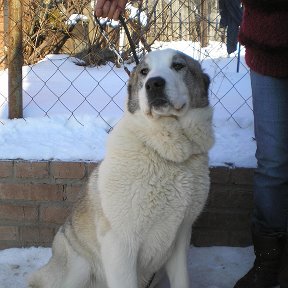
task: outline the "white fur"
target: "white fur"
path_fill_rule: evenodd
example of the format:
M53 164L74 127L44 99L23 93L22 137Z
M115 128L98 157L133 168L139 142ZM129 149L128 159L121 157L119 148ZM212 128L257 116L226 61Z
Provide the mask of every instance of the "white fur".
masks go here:
M171 112L171 117L149 117L141 108L134 113L126 112L109 136L106 156L99 168L91 175L86 196L75 210L70 219L58 232L53 243L53 255L48 264L30 277L30 287L37 288L145 288L154 273L158 274L162 269L166 270L172 288L189 288L189 280L186 260L191 233L192 224L203 209L209 190L208 150L214 142L211 124L212 111L210 107L188 109L177 118ZM178 93L186 102L185 83L181 80L179 85L183 88L172 87ZM166 77L177 83L179 79L167 71ZM162 61L169 63L169 53L163 52ZM159 73L166 73L161 67ZM152 55L150 66L154 62ZM143 99L144 94L143 90L140 94ZM156 287L157 281L150 287Z
M185 111L189 105L189 93L187 87L184 82L180 75L175 71L171 69L167 69L171 64L172 59L175 54L175 50L169 49L164 49L166 50L161 50L151 53L147 59L147 63L149 67L149 73L146 78L147 80L152 77L162 76L166 81L165 91L170 101L176 110L174 111L169 107L164 107L160 110L154 110L152 107L152 113L154 116L156 115L179 114L178 110L182 108L187 103ZM146 95L145 86L146 80L143 86L139 91L139 95L140 107L144 114L150 114L150 108L148 104Z

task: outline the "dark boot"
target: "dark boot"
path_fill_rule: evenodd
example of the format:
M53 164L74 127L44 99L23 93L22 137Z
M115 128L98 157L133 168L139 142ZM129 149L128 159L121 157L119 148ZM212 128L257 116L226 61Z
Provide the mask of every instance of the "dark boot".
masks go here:
M282 258L282 263L280 271L279 278L280 288L288 288L288 235L286 238L286 243Z
M276 287L279 283L278 279L281 262L281 258L283 253L284 245L283 240L276 237L272 237L260 235L252 232L252 237L254 248L254 252L256 257L254 265L250 271L245 275L235 284L234 288L271 288Z

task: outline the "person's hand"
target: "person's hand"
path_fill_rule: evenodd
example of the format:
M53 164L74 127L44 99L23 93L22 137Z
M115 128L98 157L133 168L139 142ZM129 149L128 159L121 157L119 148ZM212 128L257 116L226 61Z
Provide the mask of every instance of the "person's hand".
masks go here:
M120 15L122 11L124 11L126 3L129 1L127 0L96 0L95 9L95 15L98 17L103 17L103 18L107 17L110 19L118 20Z

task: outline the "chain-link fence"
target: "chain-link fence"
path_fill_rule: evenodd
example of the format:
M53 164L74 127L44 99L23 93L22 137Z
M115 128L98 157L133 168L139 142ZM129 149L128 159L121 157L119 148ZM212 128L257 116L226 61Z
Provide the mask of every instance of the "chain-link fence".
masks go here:
M25 117L51 116L61 114L81 122L81 116L90 114L98 116L112 127L121 114L125 103L127 75L123 67L130 69L135 65L131 49L122 23L100 19L101 28L95 20L93 14L94 1L82 0L8 0L1 0L0 17L0 78L0 120L16 114ZM222 7L220 16L219 4L224 1L210 0L193 0L189 1L175 0L168 1L160 0L143 0L129 3L123 16L139 57L151 50L167 47L178 49L200 61L204 69L211 77L210 95L211 103L215 109L215 114L226 119L233 119L241 126L238 117L252 114L251 95L249 88L249 73L242 56L243 49L237 47L237 34L238 24L231 12ZM23 63L23 69L19 71L19 64Z

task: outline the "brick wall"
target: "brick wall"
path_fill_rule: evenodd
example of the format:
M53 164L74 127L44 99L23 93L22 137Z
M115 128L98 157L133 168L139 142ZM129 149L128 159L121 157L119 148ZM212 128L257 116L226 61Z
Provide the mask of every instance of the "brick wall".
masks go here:
M18 161L0 161L0 248L38 245L45 246L49 246L58 227L63 223L69 212L73 204L81 192L88 175L97 163L69 162L52 162L46 161L40 162Z
M210 169L211 177L211 187L207 205L197 221L193 226L192 241L194 245L199 246L224 245L227 246L246 246L251 245L250 226L250 219L253 206L253 177L254 169L242 168L238 168L232 169L224 167L216 167Z
M83 190L83 186L96 163L82 162L67 162L45 161L38 162L22 161L0 161L0 249L11 247L32 246L49 246L58 228L65 220L75 202ZM221 168L211 168L211 178L212 182L210 196L206 207L194 227L192 240L195 245L200 246L220 245L239 246L245 246L250 244L249 221L252 205L252 169L233 169Z

